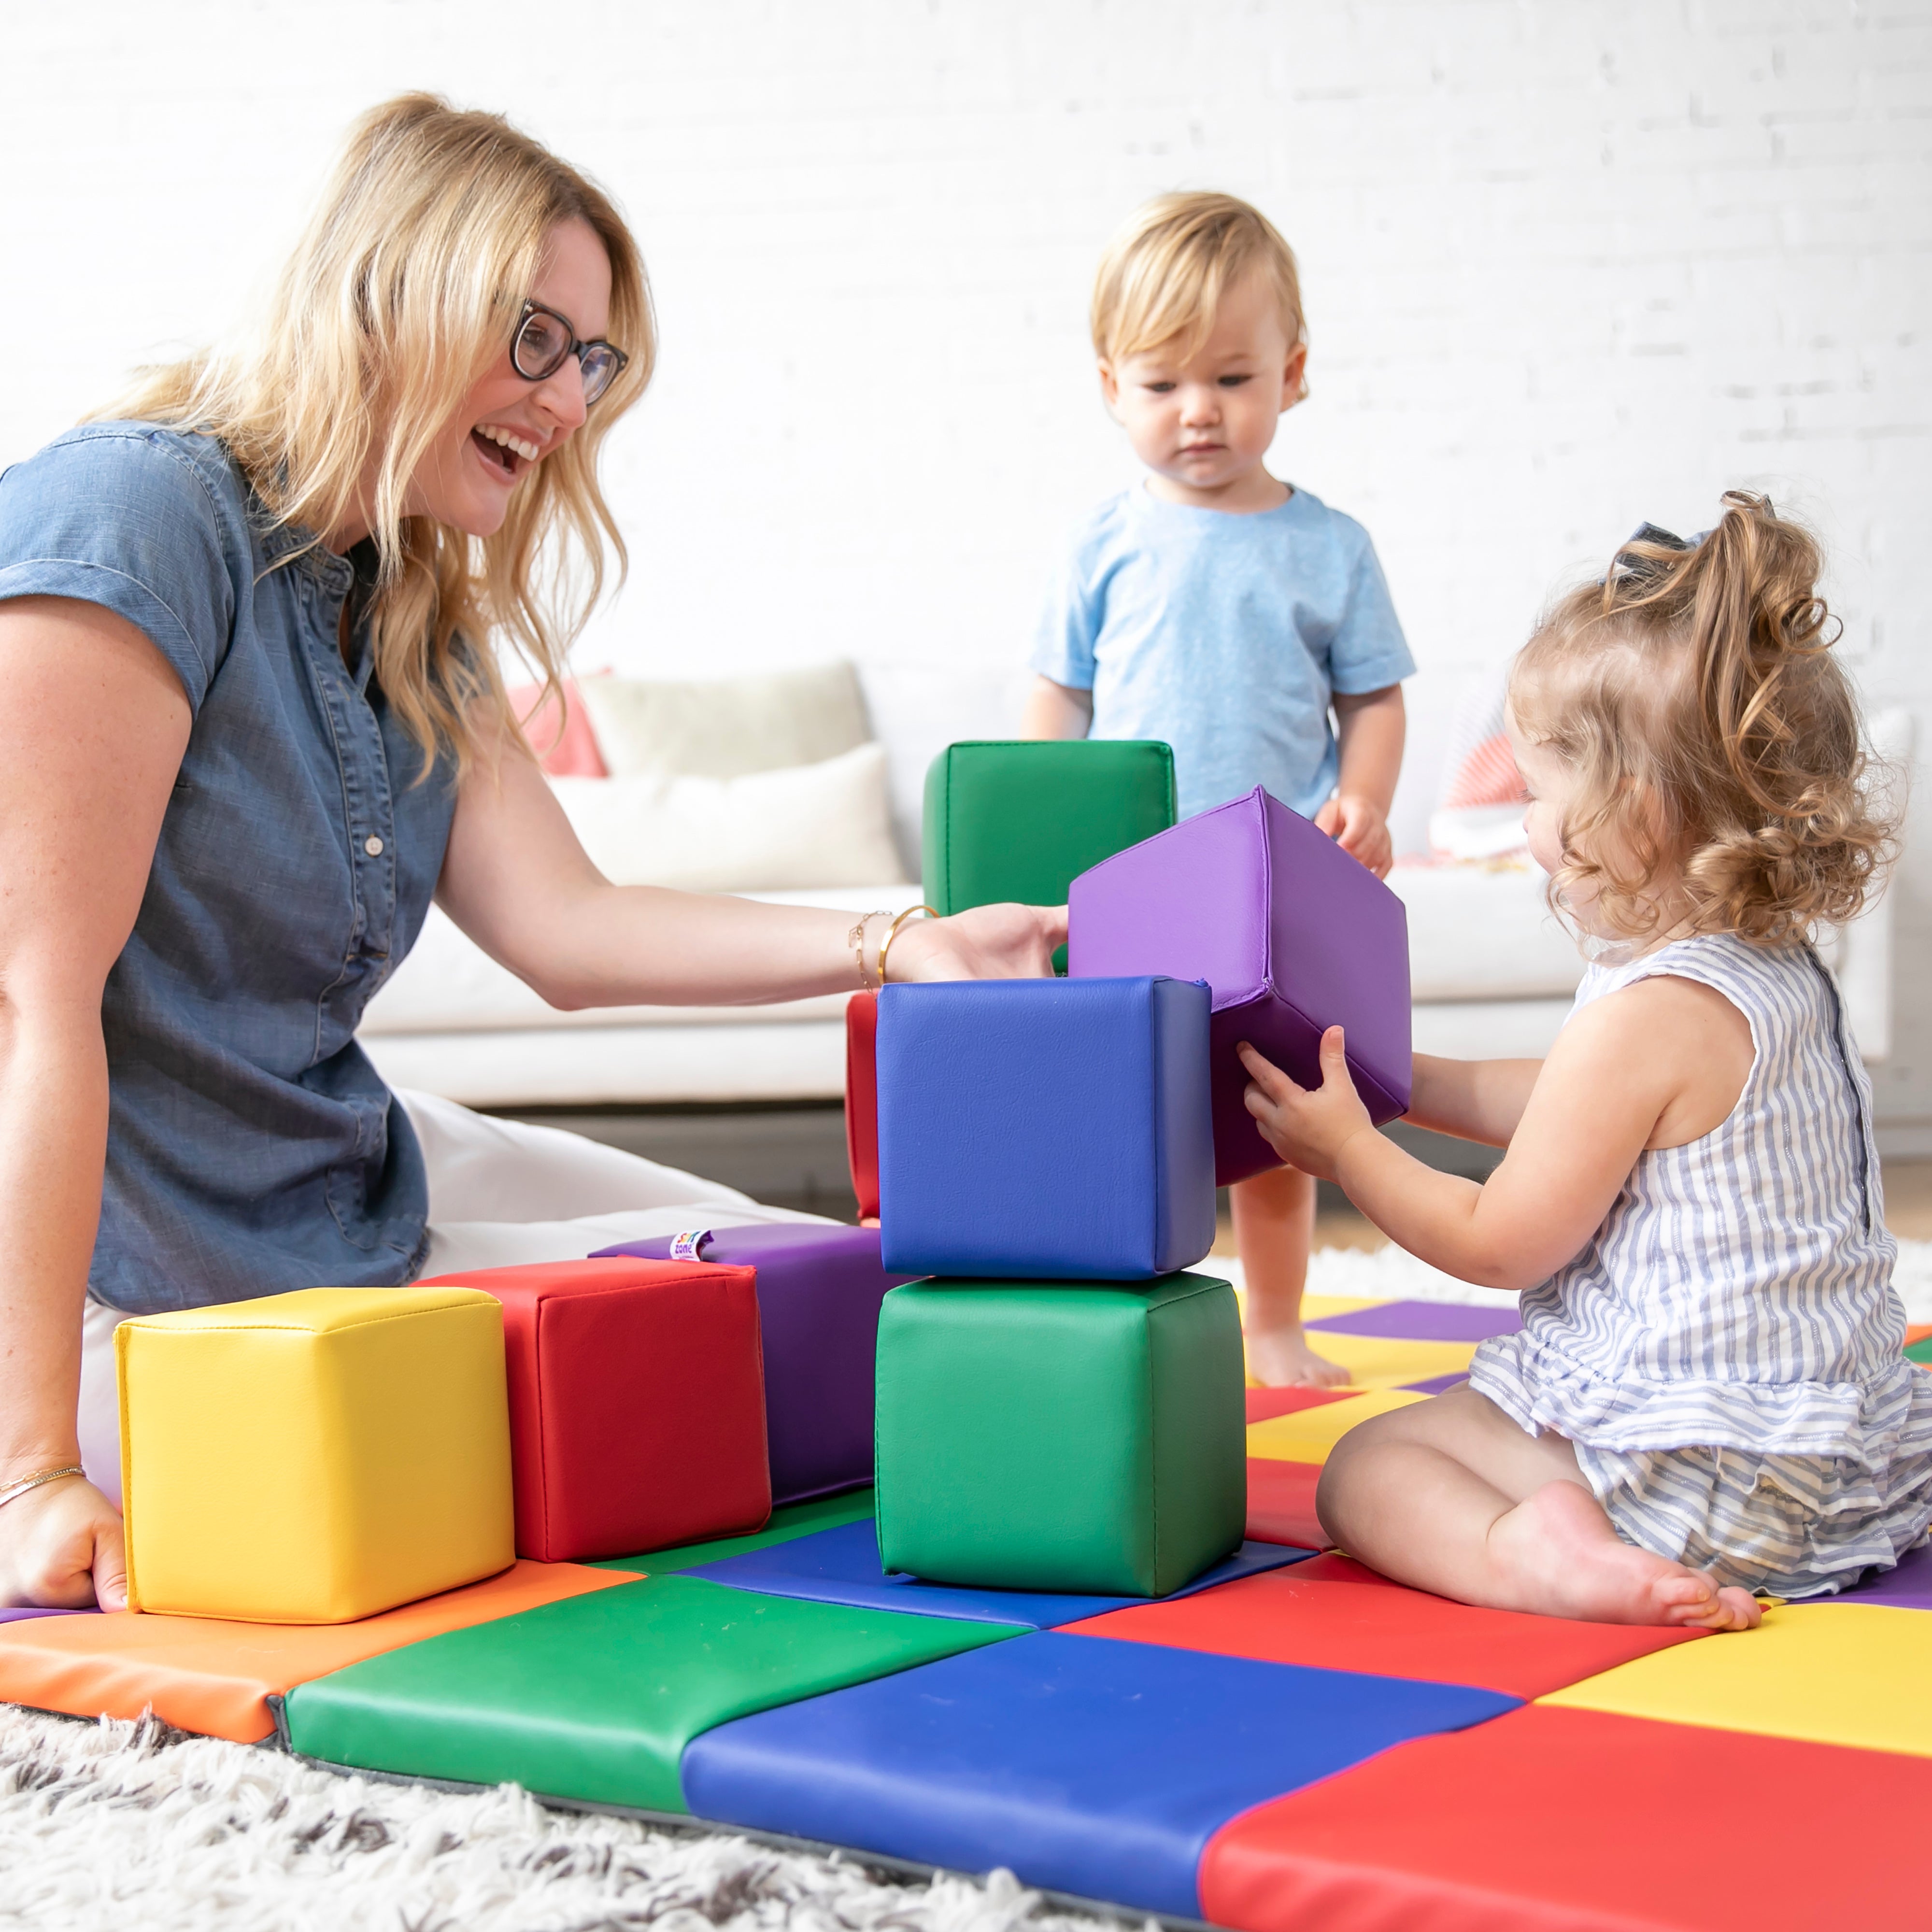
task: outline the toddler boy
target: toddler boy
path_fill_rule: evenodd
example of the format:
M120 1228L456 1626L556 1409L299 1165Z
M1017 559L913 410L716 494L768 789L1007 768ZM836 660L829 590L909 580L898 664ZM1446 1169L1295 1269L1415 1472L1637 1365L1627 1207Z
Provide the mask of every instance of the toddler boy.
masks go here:
M1388 821L1406 730L1400 680L1414 670L1370 541L1359 524L1269 474L1264 460L1282 415L1305 395L1306 334L1294 256L1274 226L1249 204L1222 194L1159 196L1138 211L1108 246L1096 278L1090 319L1102 396L1148 476L1095 511L1081 532L1041 620L1023 732L1027 736L1162 740L1174 748L1180 814L1186 817L1249 791L1257 784L1322 826L1379 877L1392 859ZM1286 1166L1254 1177L1232 1190L1235 1236L1245 1274L1249 1370L1263 1384L1326 1385L1346 1380L1345 1372L1306 1345L1300 1316L1316 1204L1312 1179Z

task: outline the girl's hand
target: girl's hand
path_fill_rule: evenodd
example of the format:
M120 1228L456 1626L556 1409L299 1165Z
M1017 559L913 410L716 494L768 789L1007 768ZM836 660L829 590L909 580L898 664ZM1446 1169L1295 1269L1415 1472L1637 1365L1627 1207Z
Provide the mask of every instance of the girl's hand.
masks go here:
M122 1519L104 1495L83 1480L75 1478L46 1484L20 1496L0 1509L0 1606L81 1609L95 1601L104 1611L125 1608L125 1561Z
M1304 1089L1246 1042L1240 1042L1237 1049L1252 1080L1244 1092L1244 1103L1268 1142L1286 1162L1319 1179L1335 1180L1336 1165L1342 1147L1360 1132L1374 1131L1368 1114L1357 1094L1346 1062L1343 1029L1336 1026L1324 1032L1319 1049L1324 1081L1316 1090Z
M1046 976L1052 974L1052 954L1066 940L1067 913L1065 906L1050 908L1006 903L976 907L945 919L916 920L902 928L891 944L887 964L890 980L898 981Z

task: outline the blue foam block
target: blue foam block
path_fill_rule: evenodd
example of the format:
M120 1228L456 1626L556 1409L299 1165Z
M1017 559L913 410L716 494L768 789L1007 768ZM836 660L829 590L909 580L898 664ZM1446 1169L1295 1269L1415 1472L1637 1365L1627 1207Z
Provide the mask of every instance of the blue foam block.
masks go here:
M972 1872L1006 1865L1027 1882L1151 1911L1198 1916L1196 1871L1208 1837L1236 1814L1419 1735L1460 1730L1516 1708L1520 1700L1470 1688L1268 1663L1102 1638L1041 1633L726 1724L692 1740L680 1766L686 1801L700 1817L826 1840Z
M1215 1232L1209 1057L1210 995L1205 985L1160 978L959 981L888 986L880 995L877 1047L882 1264L892 1274L1058 1280L1144 1280L1190 1267L1209 1252Z
M687 1574L754 1592L826 1603L1046 1629L1147 1601L1142 1598L950 1587L882 1570L874 1523L870 1520L846 1524L701 1566ZM1224 1582L1308 1558L1313 1551L1247 1541L1235 1554L1204 1573L1172 1597L1189 1596Z

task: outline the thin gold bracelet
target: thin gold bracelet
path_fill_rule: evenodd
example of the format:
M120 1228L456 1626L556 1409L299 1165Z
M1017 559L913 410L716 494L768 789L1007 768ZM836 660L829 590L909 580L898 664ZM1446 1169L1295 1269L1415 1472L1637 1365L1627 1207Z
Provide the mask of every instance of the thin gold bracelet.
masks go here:
M61 1478L85 1474L82 1466L74 1465L41 1471L0 1490L0 1508L35 1488Z
M864 949L866 927L873 918L890 918L890 909L878 909L862 914L847 936L847 944L854 948L861 991L874 991L873 982L868 978ZM880 950L878 986L884 985L883 956L884 946Z
M881 987L886 983L886 957L890 946L907 921L917 916L934 919L940 916L934 908L926 904L919 904L906 909L894 918L891 927L879 950L878 968Z

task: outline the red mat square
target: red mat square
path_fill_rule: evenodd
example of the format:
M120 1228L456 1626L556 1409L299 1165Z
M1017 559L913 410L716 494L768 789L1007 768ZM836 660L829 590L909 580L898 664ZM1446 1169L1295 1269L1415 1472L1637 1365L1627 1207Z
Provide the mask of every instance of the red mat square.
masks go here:
M1199 1870L1202 1917L1241 1932L1702 1932L1754 1919L1793 1932L1924 1925L1932 1917L1922 1836L1932 1798L1932 1760L1548 1707L1530 1707L1459 1733L1420 1738L1237 1817L1210 1838Z
M1252 1424L1280 1415L1324 1405L1362 1393L1352 1386L1330 1390L1295 1388L1249 1388L1245 1392L1246 1423Z
M1322 1470L1318 1465L1268 1458L1248 1459L1246 1538L1250 1540L1316 1550L1325 1548L1328 1540L1315 1514L1315 1492Z
M1190 1598L1111 1612L1063 1627L1066 1632L1150 1642L1282 1664L1468 1685L1532 1700L1673 1644L1700 1640L1689 1632L1579 1622L1470 1606L1397 1586L1334 1580L1336 1563L1357 1568L1345 1558L1318 1558L1309 1563L1227 1583Z

